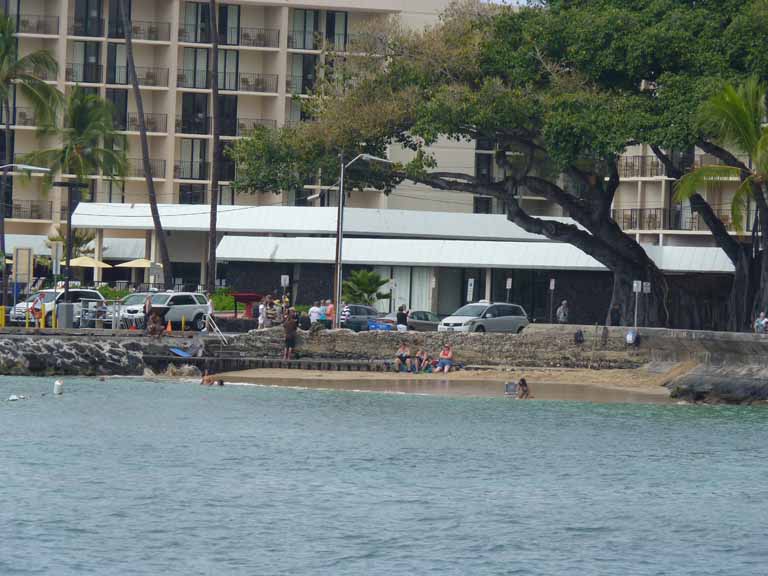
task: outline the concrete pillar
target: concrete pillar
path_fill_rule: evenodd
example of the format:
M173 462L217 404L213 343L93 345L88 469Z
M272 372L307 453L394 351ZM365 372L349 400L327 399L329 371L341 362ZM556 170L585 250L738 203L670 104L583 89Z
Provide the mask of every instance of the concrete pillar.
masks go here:
M484 298L490 302L492 298L492 269L488 267L485 271L485 294Z
M95 249L94 256L96 260L101 261L103 260L103 248L104 234L103 229L96 229L96 235L94 241L95 245ZM94 268L94 282L100 282L102 279L102 268Z
M431 297L429 302L431 302L430 311L437 314L438 312L439 293L438 274L438 268L430 268Z

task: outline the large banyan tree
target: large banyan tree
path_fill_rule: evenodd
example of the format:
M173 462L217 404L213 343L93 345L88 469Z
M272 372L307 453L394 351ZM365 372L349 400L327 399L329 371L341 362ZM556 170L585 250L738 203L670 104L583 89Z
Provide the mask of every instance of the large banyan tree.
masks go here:
M690 168L678 162L675 152L697 146L730 162L737 156L719 144L698 117L699 107L728 82L768 71L766 2L654 0L566 0L533 3L519 10L473 2L453 5L435 26L420 31L406 30L391 20L375 23L347 54L327 54L315 95L305 103L314 120L277 131L260 130L237 144L232 154L239 165L237 187L254 191L298 190L318 172L329 185L337 172L338 158L364 152L382 155L389 145L404 146L413 152L410 161L393 168L369 165L350 174L348 185L389 190L404 178L440 190L454 190L498 198L505 207L508 219L527 231L572 244L602 263L613 275L612 303L621 305L624 317L630 316L633 280L650 281L653 292L647 302L647 319L654 324L681 323L676 290L633 236L626 234L612 217L611 207L620 184L618 158L631 144L648 143L674 177L681 177ZM496 177L490 182L436 165L428 147L442 137L463 140L482 139L495 149ZM691 194L690 199L738 267L743 242L730 234L701 195ZM534 194L560 206L574 223L530 214L520 198ZM748 321L743 312L729 327L742 329ZM743 253L757 254L748 246Z

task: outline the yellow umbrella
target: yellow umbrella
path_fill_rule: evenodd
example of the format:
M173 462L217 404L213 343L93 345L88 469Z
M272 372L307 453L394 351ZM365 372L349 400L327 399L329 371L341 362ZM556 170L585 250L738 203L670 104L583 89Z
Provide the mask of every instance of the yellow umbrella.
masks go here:
M112 266L106 263L97 260L89 256L82 256L75 258L71 259L70 263L70 267L91 268L112 268ZM62 266L66 266L66 261L62 261L61 264Z
M153 264L150 260L141 258L119 264L114 267L129 268L151 268ZM156 266L162 267L161 263Z

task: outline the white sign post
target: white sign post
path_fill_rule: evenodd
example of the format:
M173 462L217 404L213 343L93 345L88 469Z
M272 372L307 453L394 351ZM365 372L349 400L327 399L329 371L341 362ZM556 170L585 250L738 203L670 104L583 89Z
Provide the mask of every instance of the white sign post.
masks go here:
M289 275L281 275L281 286L282 288L286 288L289 286L290 282Z
M473 301L474 291L474 285L475 281L474 278L469 278L467 281L467 295L466 293L468 303Z
M636 330L638 326L638 308L639 294L641 293L643 285L642 281L636 279L633 283L633 291L635 295L635 301L634 322L634 326Z
M507 303L510 303L510 293L512 286L512 279L513 278L509 277L506 280L506 289L507 295L506 293L507 298L506 299Z
M63 257L63 242L55 241L50 243L51 254L52 268L53 275L56 277L61 274L61 261Z
M549 319L550 323L554 323L554 295L555 287L556 283L555 278L550 278L549 283Z

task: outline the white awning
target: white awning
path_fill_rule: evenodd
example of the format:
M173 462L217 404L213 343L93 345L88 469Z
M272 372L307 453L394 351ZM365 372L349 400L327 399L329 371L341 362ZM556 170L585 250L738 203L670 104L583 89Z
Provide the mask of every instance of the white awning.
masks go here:
M344 218L345 234L381 237L443 238L490 240L549 241L544 237L528 233L501 214L478 214L406 210L346 208ZM246 234L335 235L337 210L333 207L243 206L219 206L218 211L217 228L220 233ZM80 203L73 215L73 225L80 228L135 230L154 230L149 204ZM158 206L164 229L171 231L207 232L209 228L209 205L173 205ZM573 222L566 218L553 218L558 221Z

